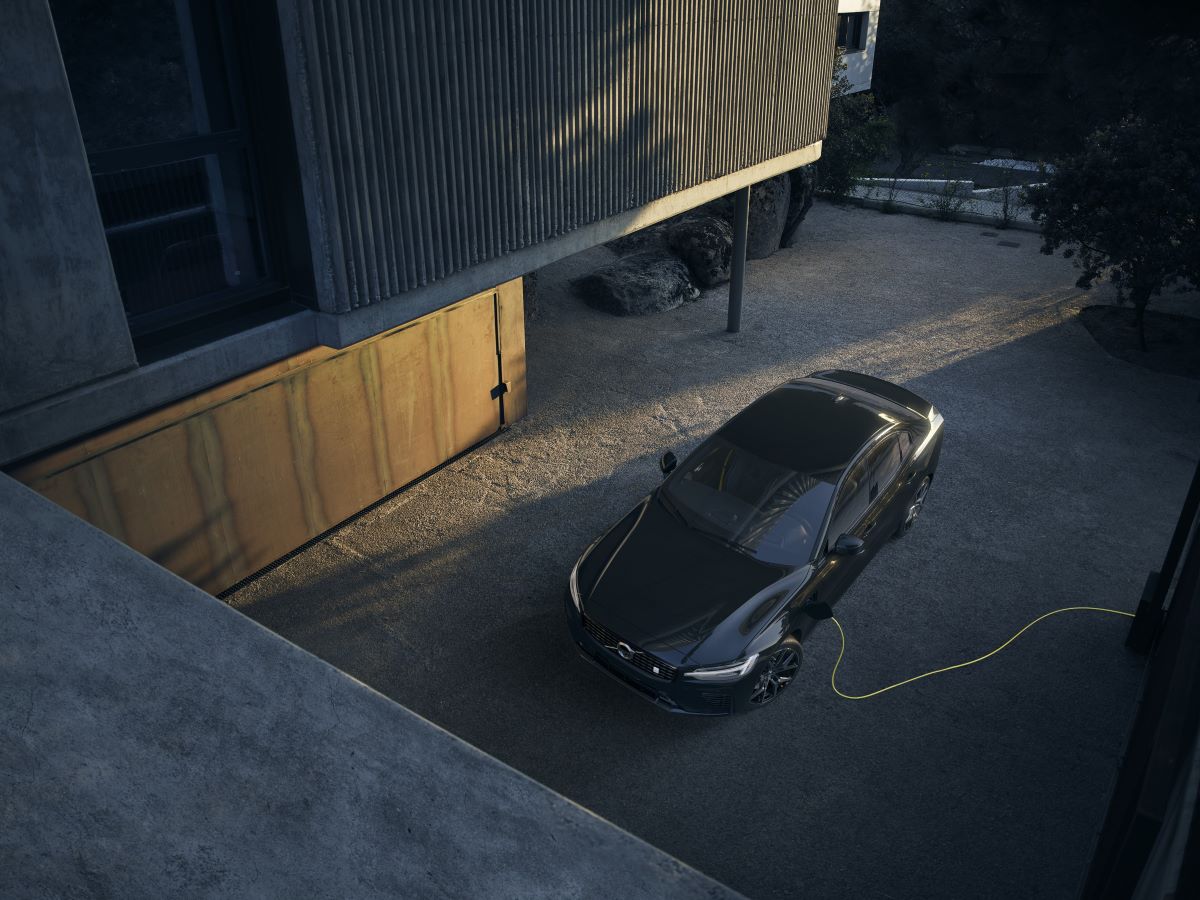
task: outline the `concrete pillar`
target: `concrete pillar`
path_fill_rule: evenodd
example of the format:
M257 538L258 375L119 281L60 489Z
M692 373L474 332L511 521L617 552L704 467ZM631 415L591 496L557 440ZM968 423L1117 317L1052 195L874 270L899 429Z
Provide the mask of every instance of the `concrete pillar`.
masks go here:
M0 11L0 199L0 413L137 365L113 270L80 132L47 0L5 0Z

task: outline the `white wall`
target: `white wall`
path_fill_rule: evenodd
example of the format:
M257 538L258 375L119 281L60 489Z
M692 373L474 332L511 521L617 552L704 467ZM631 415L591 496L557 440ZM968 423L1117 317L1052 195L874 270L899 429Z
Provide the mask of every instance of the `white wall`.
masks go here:
M861 12L868 12L868 18L865 43L865 48L860 51L852 51L845 54L844 58L847 66L846 75L851 84L851 92L857 92L869 89L871 84L880 6L881 0L838 0L838 14Z

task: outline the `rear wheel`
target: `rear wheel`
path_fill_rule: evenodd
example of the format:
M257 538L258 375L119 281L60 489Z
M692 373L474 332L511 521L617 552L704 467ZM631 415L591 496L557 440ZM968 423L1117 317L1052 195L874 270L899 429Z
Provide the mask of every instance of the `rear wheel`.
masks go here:
M750 702L756 706L763 706L774 701L795 679L802 661L802 651L800 643L793 637L788 637L773 651L767 656L765 663L761 664L755 685L751 693Z
M931 483L931 476L926 476L921 482L908 507L905 511L905 515L895 535L898 539L909 532L915 524L923 509Z

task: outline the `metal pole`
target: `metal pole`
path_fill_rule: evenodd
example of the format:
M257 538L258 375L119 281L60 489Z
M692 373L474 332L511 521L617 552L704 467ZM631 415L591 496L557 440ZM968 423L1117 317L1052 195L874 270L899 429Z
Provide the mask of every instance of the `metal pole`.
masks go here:
M750 187L748 186L732 194L734 204L733 241L730 280L727 331L731 333L739 333L740 327L747 243Z

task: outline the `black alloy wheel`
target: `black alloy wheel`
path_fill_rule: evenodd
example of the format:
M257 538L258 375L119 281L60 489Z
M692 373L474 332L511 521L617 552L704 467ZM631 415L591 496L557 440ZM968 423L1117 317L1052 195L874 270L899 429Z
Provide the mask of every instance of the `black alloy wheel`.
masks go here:
M931 484L931 476L926 476L922 481L905 513L905 516L896 534L897 537L902 537L912 529L921 513Z
M751 703L760 706L765 705L776 699L795 678L801 665L802 655L800 644L793 638L788 638L769 656L760 671L750 698Z

